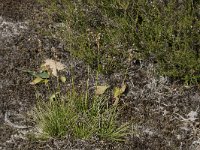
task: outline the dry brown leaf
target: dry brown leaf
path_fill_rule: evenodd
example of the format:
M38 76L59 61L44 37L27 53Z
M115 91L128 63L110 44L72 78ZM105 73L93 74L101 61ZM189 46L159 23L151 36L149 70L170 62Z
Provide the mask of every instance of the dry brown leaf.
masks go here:
M114 102L113 105L113 106L117 106L119 102L119 98L117 97L116 97Z
M96 89L95 94L98 95L104 94L104 93L110 86L105 85L103 86L97 86Z
M55 61L51 59L46 59L44 65L43 63L42 67L47 67L48 69L48 66L51 70L52 72L52 76L53 75L57 77L57 71L59 71L65 69L65 65L59 62Z

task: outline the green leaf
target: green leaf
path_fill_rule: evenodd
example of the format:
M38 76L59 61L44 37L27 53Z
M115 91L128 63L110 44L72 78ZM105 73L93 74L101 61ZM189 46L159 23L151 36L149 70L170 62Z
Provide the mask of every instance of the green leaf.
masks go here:
M36 76L42 78L42 79L46 79L49 78L49 74L46 70L45 72L37 73Z
M36 77L36 72L35 71L27 70L22 70L22 71L31 75L35 77Z

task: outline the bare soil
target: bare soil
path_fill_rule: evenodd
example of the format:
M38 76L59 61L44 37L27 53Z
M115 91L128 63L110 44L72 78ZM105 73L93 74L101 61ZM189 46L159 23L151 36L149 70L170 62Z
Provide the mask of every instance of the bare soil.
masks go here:
M128 76L126 80L128 87L126 93L122 96L121 103L127 105L121 113L120 120L125 121L134 120L133 128L134 134L127 138L126 142L120 143L115 143L107 141L100 141L94 140L86 141L74 139L71 136L64 139L50 139L46 141L35 140L27 136L28 131L34 130L34 124L27 114L35 104L36 100L36 96L35 92L39 91L41 95L49 95L42 84L36 87L29 84L32 78L21 70L25 69L36 70L45 58L51 58L61 61L67 66L72 64L75 71L75 76L77 84L84 83L87 77L86 66L83 62L71 57L64 49L64 45L55 39L39 34L38 29L48 27L48 20L42 10L42 7L33 0L0 0L0 150L16 150L61 149L121 149L126 150L130 149L143 150L174 150L178 149L185 150L196 150L200 149L199 114L200 94L199 87L191 87L171 81L167 78L155 76L155 65L148 62L143 62L133 61L128 71ZM111 85L115 85L120 84L125 74L119 72L108 76L100 76L101 82L106 82ZM63 74L70 77L70 72L63 72ZM54 87L54 83L52 80L52 90Z

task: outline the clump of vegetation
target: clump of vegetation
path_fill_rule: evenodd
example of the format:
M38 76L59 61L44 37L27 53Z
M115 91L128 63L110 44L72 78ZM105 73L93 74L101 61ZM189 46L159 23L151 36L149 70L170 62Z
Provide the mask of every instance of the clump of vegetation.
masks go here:
M189 82L195 83L199 80L200 66L198 65L200 61L199 52L199 45L200 33L199 26L200 28L199 14L198 14L200 3L191 0L179 2L171 0L165 3L154 1L148 4L142 3L143 2L138 3L138 17L136 18L141 18L141 22L137 27L137 32L134 32L135 36L138 41L135 41L135 44L139 47L141 52L145 54L145 56L153 58L158 64L158 70L162 75L166 75L170 77L182 79L188 83Z
M63 137L69 135L71 135L77 138L84 139L90 139L94 137L101 139L105 139L115 141L123 141L125 137L129 134L129 124L127 123L120 125L118 121L117 121L119 110L118 106L113 106L108 104L108 98L104 96L89 96L88 91L79 93L76 92L74 87L66 95L62 95L58 93L51 97L47 102L43 101L39 101L33 111L33 115L36 122L37 127L41 130L41 136L46 138L51 137Z
M125 68L127 64L125 63L129 56L130 51L134 51L133 59L148 59L152 60L158 64L158 71L161 75L165 75L174 78L182 79L188 83L195 83L199 81L200 66L198 65L200 61L199 53L200 25L199 17L200 17L199 11L200 5L199 1L189 0L160 0L162 1L154 0L149 1L145 0L125 0L83 0L77 1L63 0L61 1L51 0L47 3L52 5L47 9L54 22L60 23L59 29L57 33L58 37L65 41L66 45L66 50L70 51L72 55L77 57L85 61L92 67L104 73L111 73L117 70Z

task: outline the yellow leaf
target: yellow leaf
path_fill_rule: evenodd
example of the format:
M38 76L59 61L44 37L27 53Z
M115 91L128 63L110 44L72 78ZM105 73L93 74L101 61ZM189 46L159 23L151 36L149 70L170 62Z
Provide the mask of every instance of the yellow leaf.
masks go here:
M43 79L39 77L36 78L29 84L34 85L40 83Z
M101 95L105 93L105 92L110 86L105 85L103 86L97 86L96 89L95 94L97 95Z
M119 87L114 88L114 97L115 101L113 105L114 106L118 105L119 101L119 97L125 92L126 88L126 84L123 83L120 89Z
M44 79L43 81L45 84L46 86L49 81L48 79Z
M64 84L66 81L66 77L62 76L61 75L60 79Z
M115 89L114 87L114 98L116 98L120 96L121 94L120 88L116 87Z
M120 96L124 93L126 89L126 85L124 84L122 84L121 88L117 87L114 89L114 98L116 98Z

